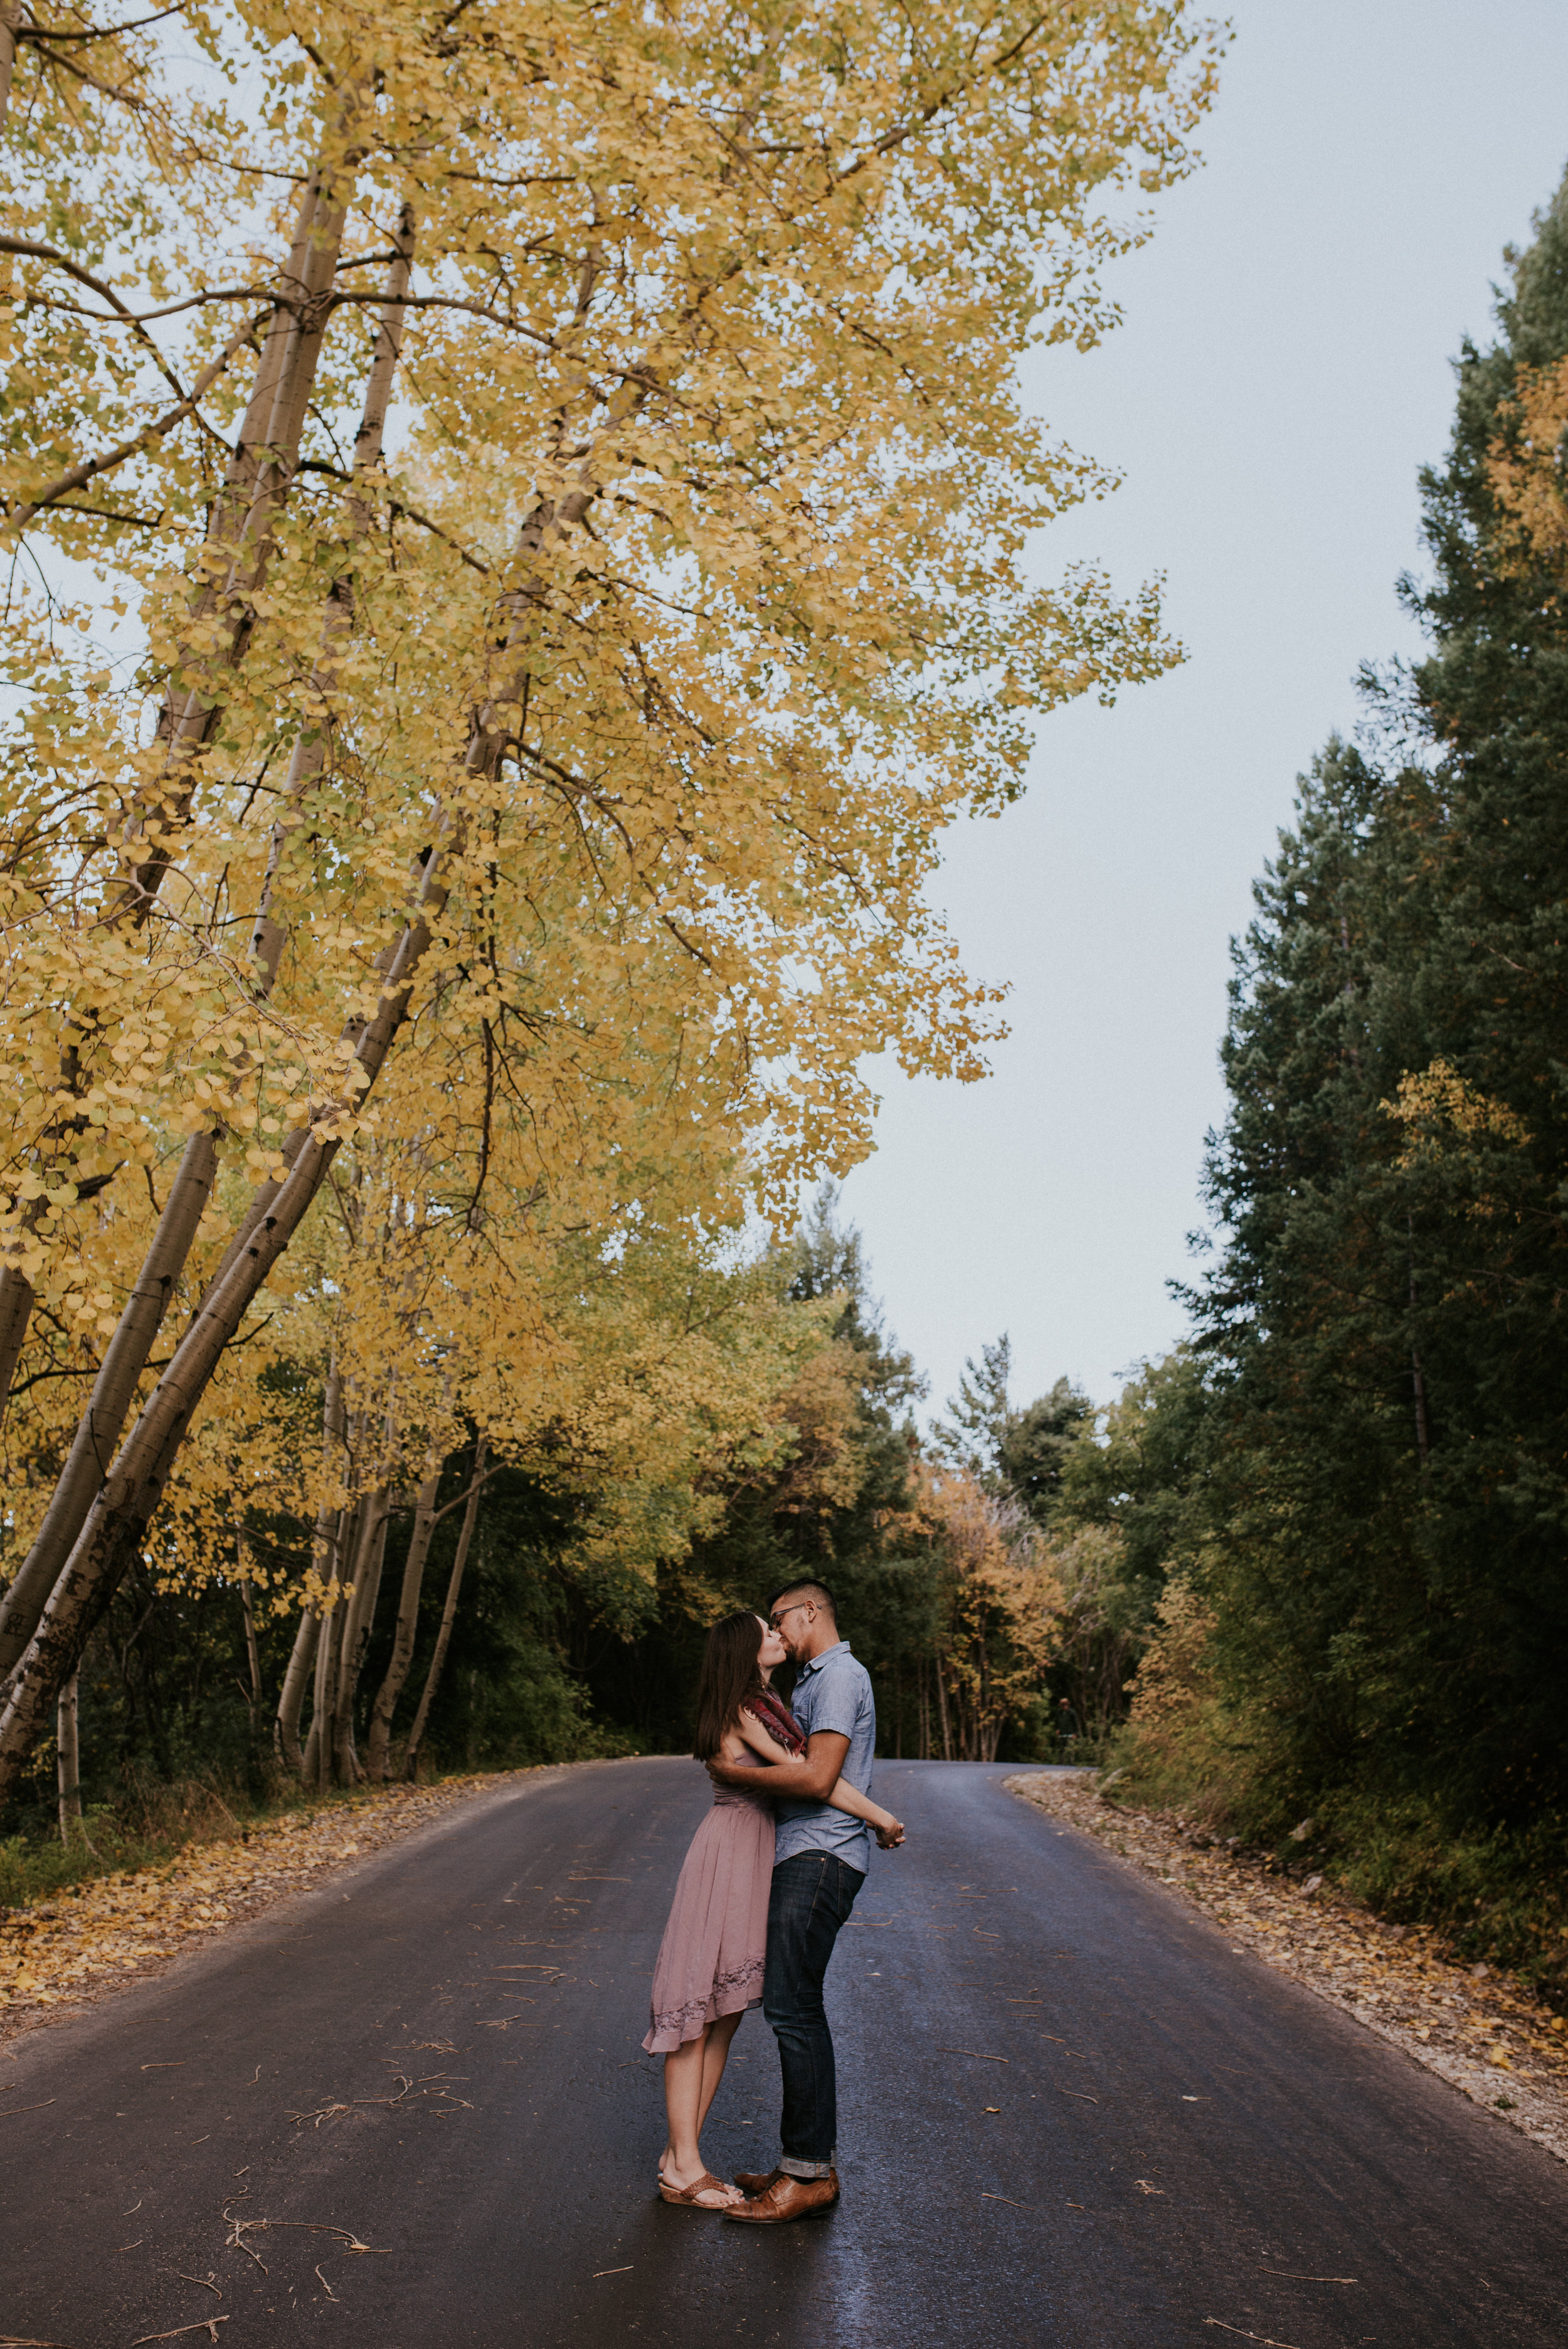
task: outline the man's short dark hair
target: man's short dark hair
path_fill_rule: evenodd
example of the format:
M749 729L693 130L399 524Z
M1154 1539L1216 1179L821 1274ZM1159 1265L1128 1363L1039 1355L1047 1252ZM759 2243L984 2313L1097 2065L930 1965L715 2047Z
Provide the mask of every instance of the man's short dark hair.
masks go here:
M770 1616L784 1599L795 1599L812 1601L837 1624L837 1610L834 1594L827 1585L814 1578L806 1578L793 1580L781 1588L769 1602L768 1611Z

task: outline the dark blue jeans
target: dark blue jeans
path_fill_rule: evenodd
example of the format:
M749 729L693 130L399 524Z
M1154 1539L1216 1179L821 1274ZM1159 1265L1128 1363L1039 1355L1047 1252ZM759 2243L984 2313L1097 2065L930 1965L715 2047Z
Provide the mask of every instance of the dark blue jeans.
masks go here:
M832 2166L836 2143L836 2085L833 2045L825 2013L822 1985L835 1942L864 1879L862 1873L830 1853L800 1852L784 1860L772 1871L762 2009L778 2039L783 2082L780 2168L789 2175L809 2178L826 2177Z

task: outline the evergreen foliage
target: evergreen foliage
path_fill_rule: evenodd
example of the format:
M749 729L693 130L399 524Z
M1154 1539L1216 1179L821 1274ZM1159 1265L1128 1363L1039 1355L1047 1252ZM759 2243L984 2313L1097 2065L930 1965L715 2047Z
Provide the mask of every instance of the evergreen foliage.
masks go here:
M1549 1849L1560 1878L1568 1747L1560 1666L1568 1628L1568 1381L1564 935L1568 893L1568 622L1561 516L1542 524L1537 441L1568 352L1568 182L1500 298L1496 345L1462 350L1448 460L1421 478L1430 581L1403 590L1430 634L1429 656L1411 671L1365 677L1368 720L1357 745L1331 740L1301 785L1296 819L1255 890L1256 916L1237 954L1224 1065L1232 1106L1209 1158L1209 1196L1223 1245L1192 1297L1204 1402L1175 1539L1212 1615L1212 1669L1228 1733L1230 1801L1255 1830L1278 1836L1307 1814L1316 1821L1305 1864L1336 1850L1392 1906L1444 1910L1481 1946L1542 1963L1557 1910L1538 1894Z

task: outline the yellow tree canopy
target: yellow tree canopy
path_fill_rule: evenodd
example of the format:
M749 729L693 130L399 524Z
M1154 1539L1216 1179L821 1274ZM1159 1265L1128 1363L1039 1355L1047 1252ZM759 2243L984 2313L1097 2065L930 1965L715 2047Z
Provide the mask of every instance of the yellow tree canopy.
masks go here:
M0 1045L12 1073L0 1347L8 1379L30 1329L91 1371L97 1430L0 1642L35 1641L0 1732L0 1777L139 1540L221 1360L351 1134L422 1135L474 1224L504 1125L534 1167L518 1193L573 1226L730 1208L737 1175L776 1215L805 1175L868 1146L863 1056L892 1045L906 1069L975 1075L995 1002L965 978L927 894L944 827L1017 791L1031 714L1170 664L1150 593L1125 604L1092 572L1042 587L1026 561L1030 533L1107 480L1021 412L1015 372L1031 341L1091 344L1110 316L1096 271L1145 232L1109 207L1185 172L1219 45L1213 29L1149 0L727 6L319 5L190 7L110 37L75 15L20 32L5 157L9 230L0 236L8 677L24 696L0 804ZM96 1500L89 1494L180 1283L202 1302Z

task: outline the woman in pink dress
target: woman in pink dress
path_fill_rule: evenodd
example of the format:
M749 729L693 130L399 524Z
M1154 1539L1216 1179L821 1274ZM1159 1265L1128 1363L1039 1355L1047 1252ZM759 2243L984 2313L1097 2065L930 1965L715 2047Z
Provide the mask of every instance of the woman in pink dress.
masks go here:
M740 2191L709 2174L700 2156L699 2137L742 2014L761 2002L775 1837L771 1803L715 1785L712 1806L697 1831L683 1864L655 1970L645 2052L664 2054L668 2137L658 2168L661 2199L685 2207L720 2209L741 2199ZM715 1624L708 1635L697 1692L696 1757L780 1764L798 1758L806 1743L793 1717L768 1684L787 1652L778 1633L757 1615L742 1610ZM841 1777L829 1801L884 1832L903 1831L890 1815Z

